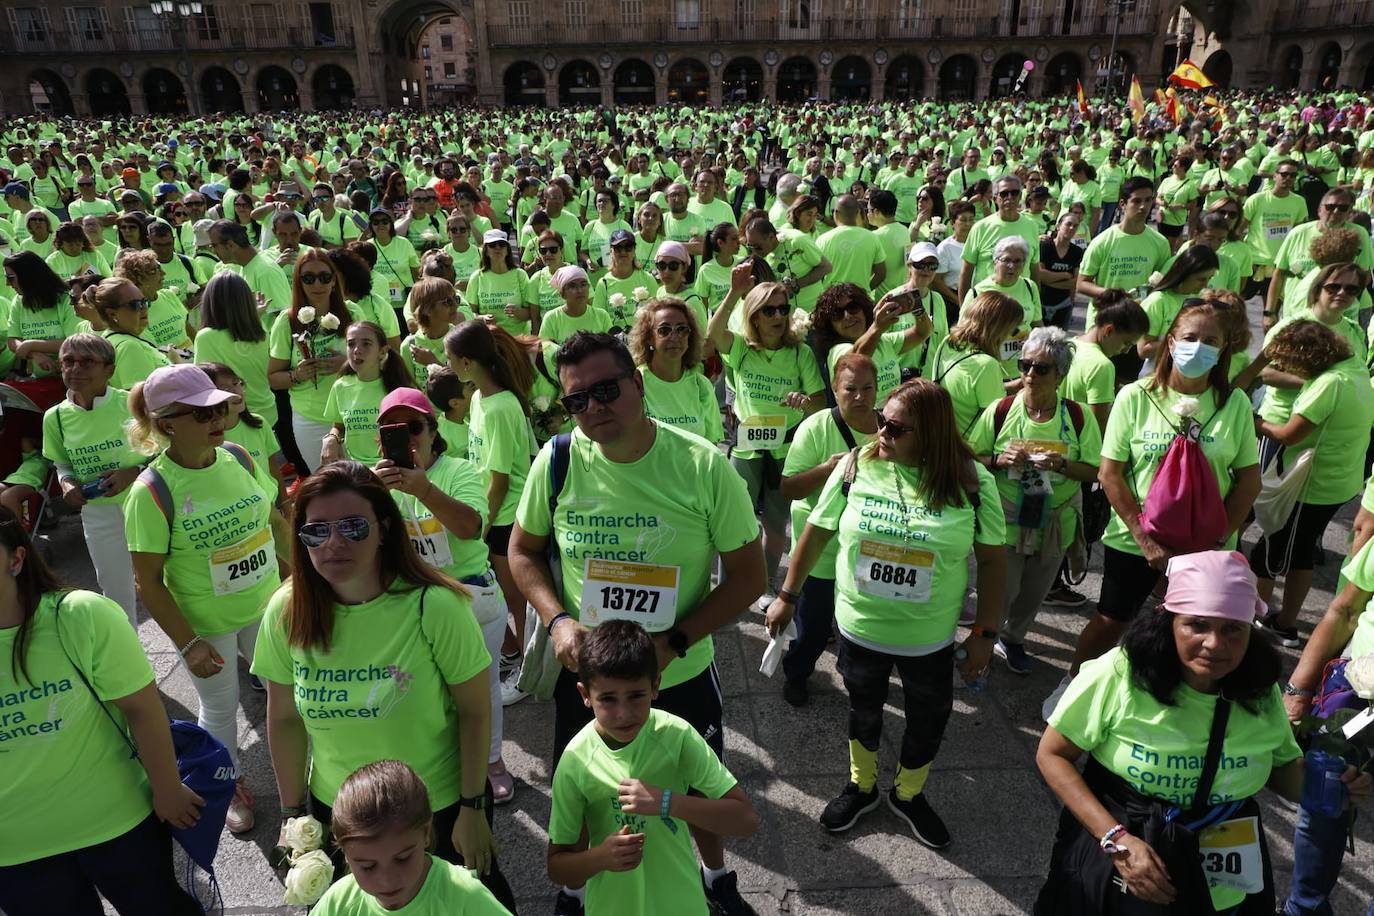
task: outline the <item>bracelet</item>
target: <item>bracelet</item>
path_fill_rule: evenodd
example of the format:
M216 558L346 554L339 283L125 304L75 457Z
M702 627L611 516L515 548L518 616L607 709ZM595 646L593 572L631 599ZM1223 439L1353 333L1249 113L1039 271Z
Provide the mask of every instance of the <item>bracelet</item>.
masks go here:
M673 793L671 789L664 789L662 795L660 807L660 816L666 819L670 817L670 813L671 801Z
M279 810L282 817L299 817L306 814L306 805L297 805L295 806L281 806Z
M1311 699L1315 697L1315 691L1298 688L1289 681L1283 686L1282 691L1285 695L1301 697L1307 699Z
M1114 842L1119 837L1127 833L1127 828L1123 825L1118 823L1105 832L1099 842L1100 848L1109 855L1124 851L1125 849Z
M288 377L291 384L294 385L299 384L294 368L288 368Z
M197 635L192 638L187 644L179 649L179 655L184 659L188 651L197 644L203 641L201 636Z
M795 604L799 601L800 595L783 587L779 587L777 597L785 601L786 603Z
M546 627L547 635L551 638L554 629L559 622L564 619L571 619L571 615L566 612L560 612L552 618Z

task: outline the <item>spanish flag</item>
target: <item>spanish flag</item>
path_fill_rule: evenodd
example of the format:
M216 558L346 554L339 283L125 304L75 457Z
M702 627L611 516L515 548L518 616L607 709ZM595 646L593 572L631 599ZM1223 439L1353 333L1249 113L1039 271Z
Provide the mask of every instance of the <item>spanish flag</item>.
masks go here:
M1161 88L1156 88L1155 93L1155 97L1156 103L1160 106L1165 106L1166 98L1164 92Z
M1210 79L1190 60L1185 59L1168 77L1168 81L1187 88L1200 89L1212 87L1217 85Z
M1084 90L1080 79L1077 82L1077 98L1080 114L1084 115L1088 115L1088 107Z
M1145 105L1142 89L1137 76L1133 75L1128 95L1128 104L1131 111L1134 123L1139 123L1145 116Z

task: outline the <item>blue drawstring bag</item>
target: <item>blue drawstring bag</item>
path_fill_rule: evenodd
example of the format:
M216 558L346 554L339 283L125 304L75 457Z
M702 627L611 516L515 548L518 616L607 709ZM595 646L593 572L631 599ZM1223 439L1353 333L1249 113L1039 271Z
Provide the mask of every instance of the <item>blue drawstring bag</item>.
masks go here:
M223 904L214 870L214 862L227 813L235 792L237 773L227 748L209 732L192 722L173 720L170 725L181 781L204 800L197 823L191 828L171 828L172 834L188 856L184 885L186 890L199 900L194 881L194 869L197 864L208 874L212 897L211 906L205 908L207 912Z

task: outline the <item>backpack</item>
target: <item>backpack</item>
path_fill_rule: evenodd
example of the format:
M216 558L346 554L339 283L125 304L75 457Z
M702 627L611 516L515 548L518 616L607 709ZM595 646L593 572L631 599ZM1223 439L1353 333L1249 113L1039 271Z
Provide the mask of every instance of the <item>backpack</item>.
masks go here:
M1197 438L1206 424L1195 424L1190 418L1178 429L1165 454L1159 469L1143 501L1140 519L1145 533L1167 548L1184 553L1214 549L1227 530L1228 520L1216 477L1208 463Z
M166 481L158 471L150 465L142 470L137 479L147 487L159 509L165 517L170 531L175 510L172 495ZM238 444L226 440L219 448L229 452L250 475L255 475L254 462L246 450Z

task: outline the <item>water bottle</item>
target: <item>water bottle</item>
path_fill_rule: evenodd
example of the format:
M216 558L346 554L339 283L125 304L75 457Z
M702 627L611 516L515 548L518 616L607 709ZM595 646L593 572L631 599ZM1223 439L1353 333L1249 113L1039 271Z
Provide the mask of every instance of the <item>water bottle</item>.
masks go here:
M971 682L965 682L956 669L955 675L956 679L955 685L957 689L962 689L974 694L981 692L987 686L987 672L982 673ZM956 664L964 662L968 657L967 650L962 647L956 648L955 657Z
M1341 757L1319 750L1309 750L1305 756L1305 774L1301 797L1301 806L1309 812L1328 818L1340 817L1345 807L1348 790L1340 778L1348 765Z

